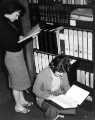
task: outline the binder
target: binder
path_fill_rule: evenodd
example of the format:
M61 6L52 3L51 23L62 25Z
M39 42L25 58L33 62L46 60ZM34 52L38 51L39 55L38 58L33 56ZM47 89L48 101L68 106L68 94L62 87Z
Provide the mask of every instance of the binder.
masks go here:
M81 70L81 82L84 86L86 82L86 75L84 70Z
M35 51L34 54L34 58L36 70L36 73L39 73L39 69L38 60L38 55Z
M65 53L65 44L64 33L62 32L58 34L60 35L59 36L60 42L59 41L60 50L59 55L60 53L63 54Z
M69 37L70 49L70 55L73 56L74 54L74 48L73 41L74 37L73 34L73 30L69 29Z
M77 30L74 30L74 56L77 57L78 57L78 39Z
M79 49L79 57L82 58L83 58L83 46L81 45L83 45L82 41L83 39L82 35L82 31L78 31L78 37Z
M92 60L92 43L93 45L92 40L92 32L88 32L88 60Z
M48 55L46 53L44 57L45 61L45 66L46 68L49 64Z
M60 41L61 37L59 37L63 34L58 31L60 30L56 31L56 36L57 42L58 54L62 53L61 52L60 45Z
M45 67L45 54L42 53L42 69L46 68Z
M86 86L90 87L88 86L90 86L89 76L89 72L86 72Z
M69 36L68 38L69 34L68 29L64 29L64 33L65 45L65 53L66 55L70 55L70 54L69 41Z
M93 88L94 88L94 74L92 73L90 73L90 87Z
M51 62L53 58L52 55L50 55L48 56L49 64Z
M38 53L38 60L39 72L42 71L42 54L40 53Z
M87 54L88 51L87 42L88 39L87 36L87 32L85 31L83 31L83 58L86 59L87 59L88 55L87 57L88 52Z
M77 81L81 83L81 72L78 68L77 71Z

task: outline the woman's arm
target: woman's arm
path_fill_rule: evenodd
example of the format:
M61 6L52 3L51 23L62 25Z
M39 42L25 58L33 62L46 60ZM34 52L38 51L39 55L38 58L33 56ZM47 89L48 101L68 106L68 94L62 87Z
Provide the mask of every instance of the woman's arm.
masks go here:
M50 96L50 91L44 89L44 84L43 80L45 79L42 79L38 76L35 81L33 88L33 91L36 96L40 97L45 99L46 98Z
M39 33L40 33L41 30L38 24L32 28L27 35L23 36L20 36L20 38L18 42L19 43L20 43L27 40L32 37L33 38Z

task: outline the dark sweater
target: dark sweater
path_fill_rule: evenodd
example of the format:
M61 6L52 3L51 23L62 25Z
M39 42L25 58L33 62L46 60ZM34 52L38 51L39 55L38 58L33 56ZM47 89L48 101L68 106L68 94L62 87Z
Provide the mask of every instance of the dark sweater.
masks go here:
M0 20L0 50L14 52L20 51L22 48L22 46L21 45L17 43L19 39L19 35L22 33L20 31L15 24L9 21L8 19L4 18L1 17Z

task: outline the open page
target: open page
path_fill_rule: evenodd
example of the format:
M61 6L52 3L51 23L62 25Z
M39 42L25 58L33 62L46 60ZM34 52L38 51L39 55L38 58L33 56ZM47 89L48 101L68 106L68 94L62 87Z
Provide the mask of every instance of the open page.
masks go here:
M75 99L73 100L76 101L76 104L79 105L84 101L89 94L89 91L86 90L76 85L73 85L67 92L65 95L67 98Z
M66 108L75 108L83 102L89 94L89 92L88 91L81 88L75 85L73 85L68 91L66 94L64 94L57 96L51 96L47 98L47 99L52 101L60 106L65 109Z
M38 34L38 32L39 34L41 30L38 24L32 28L27 35L22 38L22 39L17 42L20 43L26 40L27 40L32 37Z

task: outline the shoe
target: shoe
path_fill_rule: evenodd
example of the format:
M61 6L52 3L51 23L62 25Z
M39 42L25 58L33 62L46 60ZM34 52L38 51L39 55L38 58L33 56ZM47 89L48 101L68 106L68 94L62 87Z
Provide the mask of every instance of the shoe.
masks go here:
M24 106L18 107L16 104L15 109L15 111L21 113L25 114L30 112L30 109L23 107Z

